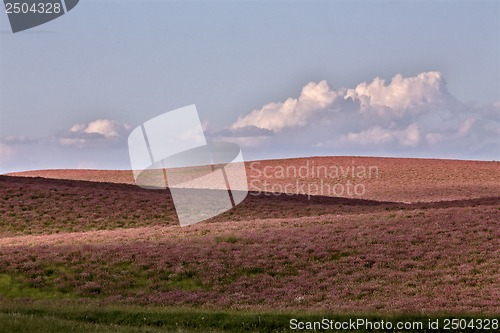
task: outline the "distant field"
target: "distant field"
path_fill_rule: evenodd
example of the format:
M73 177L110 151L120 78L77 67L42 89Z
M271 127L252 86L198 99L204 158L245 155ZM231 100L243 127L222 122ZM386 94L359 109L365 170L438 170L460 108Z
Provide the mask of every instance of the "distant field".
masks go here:
M422 202L465 199L496 196L500 193L500 162L402 158L350 157L316 157L312 158L303 158L247 162L246 166L250 190L273 192L273 185L280 185L274 189L284 188L286 183L293 194L307 194L307 188L297 188L297 179L302 183L320 185L321 178L325 184L344 184L348 181L355 183L363 183L366 187L366 192L361 198L368 200L405 202ZM129 184L135 184L131 170L42 170L15 173L9 174L13 176L38 177ZM362 176L363 167L366 171L366 178ZM327 190L322 195L332 195ZM285 169L285 173L280 173L281 169Z
M448 313L467 315L498 315L500 306L500 162L491 162L371 158L330 157L264 162L246 166L252 193L236 208L206 222L183 228L179 226L169 191L145 190L131 184L131 173L122 171L64 170L31 172L0 177L0 305L0 320L13 325L15 307L24 319L35 305L50 304L58 314L42 312L27 321L61 320L80 325L105 325L88 330L111 330L107 321L85 322L59 312L67 303L79 308L90 304L106 306L168 307L172 309L201 309L209 314L218 311L285 313L281 320L295 312L328 313L332 315L350 314L432 316ZM318 184L322 179L333 184L351 181L366 187L364 196L311 196L289 186L290 195L262 193L264 181L268 180L268 191L275 184ZM353 177L346 174L341 177L275 177L280 167L292 166L289 171L311 163L328 166L346 166L354 164L358 166L378 165L378 176L370 178ZM276 327L267 327L263 331L281 331ZM274 177L270 180L263 175L263 169ZM181 324L188 333L193 327Z

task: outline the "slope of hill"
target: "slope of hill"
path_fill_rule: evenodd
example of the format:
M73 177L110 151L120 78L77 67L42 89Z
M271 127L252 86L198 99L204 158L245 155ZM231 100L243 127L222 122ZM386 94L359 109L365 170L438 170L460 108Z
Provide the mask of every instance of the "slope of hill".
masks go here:
M404 202L422 202L478 198L498 195L500 191L500 162L402 158L354 157L313 157L289 159L246 162L246 167L249 189L253 191L266 192L288 192L294 194L305 194L341 197L351 197L370 200ZM42 170L13 173L8 174L12 176L35 177L115 183L134 184L132 172L125 170ZM351 194L355 185L360 183L364 188L362 195L347 195L347 182L351 184ZM335 184L344 185L334 189Z
M131 184L119 184L116 180L125 178L125 173L82 171L56 172L53 177L72 176L88 179L78 180L0 176L0 299L49 299L53 302L99 302L103 304L127 304L198 307L221 309L297 310L372 313L498 313L499 289L500 228L499 163L491 162L353 158L357 165L371 165L375 160L380 165L378 178L363 178L366 189L365 195L348 197L316 196L301 192L276 195L256 191L269 179L268 186L298 183L292 175L276 176L281 167L291 166L289 171L307 164L307 160L268 161L246 166L254 191L236 208L206 222L183 228L178 225L169 191L145 190ZM349 181L361 183L360 177L318 177L311 174L298 179L310 185L327 180L345 185ZM319 158L308 161L320 165L352 165L350 158ZM46 172L23 175L50 176ZM275 175L268 179L263 173Z

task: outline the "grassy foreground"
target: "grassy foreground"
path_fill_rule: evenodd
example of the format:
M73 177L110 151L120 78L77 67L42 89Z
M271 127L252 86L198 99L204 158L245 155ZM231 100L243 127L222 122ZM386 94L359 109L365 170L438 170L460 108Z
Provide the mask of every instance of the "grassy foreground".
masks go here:
M498 316L464 315L450 315L444 314L427 316L423 314L397 314L393 315L359 314L301 313L240 311L225 311L206 309L193 309L177 307L168 307L164 308L152 307L83 305L76 303L65 304L24 302L13 300L0 299L0 326L3 332L66 332L70 331L74 333L83 332L213 332L338 332L365 332L398 331L427 332L431 331L428 327L429 320L433 321L439 320L441 328L431 330L435 332L449 332L450 329L445 330L443 326L445 318L459 318L468 322L484 318L494 319L498 320ZM326 318L330 320L346 322L350 320L364 319L372 323L381 322L391 322L394 326L398 322L422 322L422 329L399 330L393 329L369 329L362 327L355 330L317 329L319 330L292 329L289 322L293 318L305 322L321 321ZM468 327L460 329L461 332L491 332L496 331L491 324L490 329L477 330L477 328Z

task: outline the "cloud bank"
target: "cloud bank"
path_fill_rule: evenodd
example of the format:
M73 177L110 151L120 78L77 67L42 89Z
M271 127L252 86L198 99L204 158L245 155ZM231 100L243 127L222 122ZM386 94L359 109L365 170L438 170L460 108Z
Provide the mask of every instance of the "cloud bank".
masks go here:
M237 143L244 148L246 157L251 159L274 158L289 156L334 155L358 155L456 158L491 160L500 160L500 101L490 105L479 105L462 103L449 92L442 74L438 72L425 72L412 77L395 76L387 82L379 78L359 84L352 88L333 89L326 81L312 82L305 85L296 97L289 97L285 101L269 103L240 117L225 129L212 128L205 120L204 129L208 138L214 141L228 141ZM132 126L117 120L107 119L98 119L85 123L78 123L43 138L11 137L0 138L0 172L30 169L89 167L96 168L129 168L127 138Z
M263 147L306 149L310 148L327 149L333 154L339 151L356 153L363 151L397 155L400 151L413 152L446 153L447 158L455 152L466 153L472 156L498 156L500 149L499 137L500 129L500 103L480 107L463 103L457 99L448 91L445 80L440 72L425 72L412 77L404 77L399 74L394 76L390 82L376 77L371 83L363 82L352 88L332 89L326 81L312 82L305 85L297 98L290 97L285 102L273 102L238 118L229 128L231 135L220 133L218 138L238 142L245 146L245 137L251 146L259 145ZM241 136L247 129L268 131L258 135L259 140L253 140L251 135Z
M16 137L12 136L0 138L0 173L34 169L71 168L106 168L110 169L127 168L128 159L127 138L132 126L116 120L104 119L98 119L85 123L81 123L70 126L65 130L56 131L44 137L32 138L20 136Z

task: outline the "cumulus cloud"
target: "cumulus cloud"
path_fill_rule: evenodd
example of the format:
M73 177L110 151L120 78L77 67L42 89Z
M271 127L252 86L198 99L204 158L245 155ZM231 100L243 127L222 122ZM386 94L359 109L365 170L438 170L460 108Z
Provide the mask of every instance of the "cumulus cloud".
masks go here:
M97 119L86 124L84 123L74 125L66 132L57 135L57 142L63 146L86 147L105 144L106 143L113 143L122 142L124 138L130 132L131 126L127 124L115 120L103 119Z
M131 128L128 124L108 119L98 119L87 123L81 123L70 126L65 130L55 131L40 137L8 136L0 138L0 173L32 169L63 168L97 167L102 168L123 168L123 157L126 152L127 138Z
M446 88L446 83L439 72L426 72L414 77L405 78L399 74L393 77L390 83L386 85L385 81L377 77L369 84L365 82L360 84L353 89L348 89L344 97L360 101L363 109L382 107L401 115L406 111L422 105L434 104L445 100L448 96Z
M338 93L334 91L328 86L327 82L323 80L318 83L311 82L304 87L300 95L297 99L291 98L282 103L270 103L257 110L252 111L249 115L240 118L232 125L232 129L236 129L251 126L274 131L278 131L284 128L291 127L304 126L309 118L313 113L322 111L334 101L337 97Z
M424 72L412 77L404 77L400 74L396 75L388 82L377 77L371 82L363 82L352 88L332 89L326 81L312 82L305 85L297 98L290 97L286 101L269 103L260 108L238 118L229 128L236 134L248 128L266 130L274 135L272 140L261 140L260 144L280 147L291 147L348 148L355 153L357 147L372 147L390 152L395 149L405 149L409 151L463 151L467 150L471 153L487 149L493 154L497 154L492 148L499 149L498 135L500 131L500 123L499 119L500 103L479 107L463 103L450 94L446 86L446 82L440 72ZM249 136L241 135L242 141ZM259 144L255 139L253 144Z
M130 125L121 123L117 121L113 120L105 119L98 119L87 124L75 124L70 128L70 132L77 133L84 133L93 134L91 133L99 134L105 137L118 137L126 131L130 130Z

